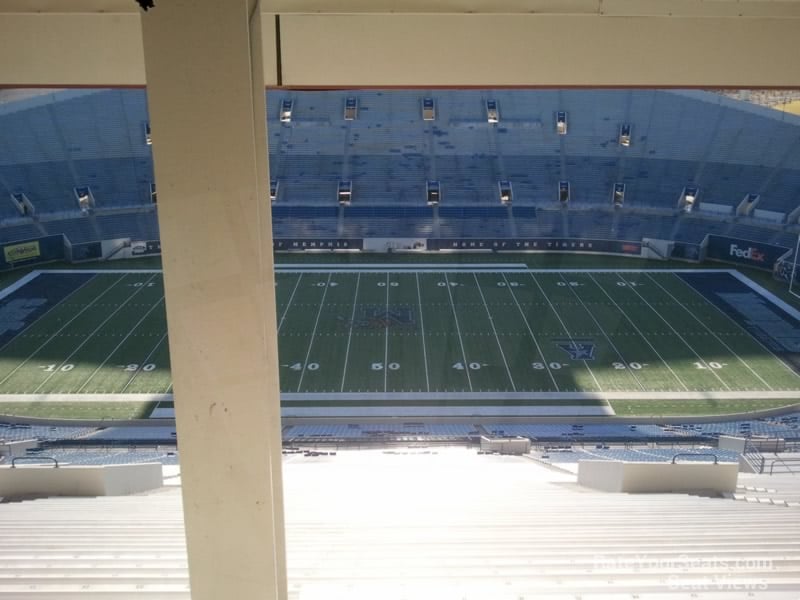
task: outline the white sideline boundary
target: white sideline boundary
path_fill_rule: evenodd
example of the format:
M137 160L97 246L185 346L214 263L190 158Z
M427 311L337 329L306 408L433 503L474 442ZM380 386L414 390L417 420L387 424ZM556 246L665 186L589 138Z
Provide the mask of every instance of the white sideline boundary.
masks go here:
M391 392L284 392L280 394L281 401L378 401L449 400L552 401L595 400L599 401L630 400L658 401L669 400L706 400L767 399L800 401L800 391L794 390L768 391L736 391L697 392L644 392L640 391L614 392ZM130 393L113 394L95 393L77 394L0 394L0 403L51 402L126 402L173 401L173 393L150 394Z
M741 282L760 295L783 310L788 314L800 322L800 311L799 311L782 300L766 289L754 282L744 275L734 270L726 270L723 272L728 272Z
M36 278L40 273L45 271L32 271L26 275L21 278L17 281L0 291L0 301L6 297L19 289Z

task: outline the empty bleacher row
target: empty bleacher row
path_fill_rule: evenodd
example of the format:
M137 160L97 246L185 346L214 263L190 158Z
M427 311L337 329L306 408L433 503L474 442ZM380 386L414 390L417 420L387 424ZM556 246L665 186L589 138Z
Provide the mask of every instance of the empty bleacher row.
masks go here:
M780 222L800 205L800 118L707 92L650 90L480 90L468 91L357 91L267 93L271 176L280 183L274 200L276 208L275 223L276 237L510 237L584 237L634 239L647 236L695 241L703 228L723 231L747 239L762 240L785 233L779 222L733 218L738 205L747 194L759 194L757 210ZM150 141L157 143L157 132L149 132L144 90L72 90L40 95L1 105L0 120L0 195L0 239L7 241L64 232L73 243L120 237L157 238L151 185L154 181ZM570 210L567 233L558 214L548 222L526 218L525 208L544 214L556 207L559 181L569 181L571 209L610 207L613 184L625 183L625 213ZM674 213L658 217L645 211L674 211L686 185L698 187L700 212L705 202L718 207L703 219L679 219ZM441 187L441 215L424 215L427 181L437 181ZM336 190L339 181L351 182L353 207L337 214ZM515 215L504 214L498 198L498 181L511 182ZM94 214L82 218L75 188L90 188ZM34 218L22 219L13 194L24 194L34 209ZM436 112L432 121L421 118L422 97L430 97ZM343 109L347 98L355 99L358 109L355 119L344 120ZM499 111L499 122L487 122L487 102L491 100ZM292 100L290 119L279 120L281 101ZM563 114L569 125L561 136L555 127L556 114ZM619 144L621 125L629 126L629 145ZM726 220L721 218L719 206L729 208ZM313 213L315 208L331 210L325 215ZM373 211L358 215L356 207Z
M683 424L621 423L588 423L584 424L556 423L431 423L423 422L379 423L303 424L286 425L283 429L283 441L314 440L398 438L407 437L461 440L482 435L521 436L537 440L563 441L600 440L657 440L674 441L715 438L721 435L751 436L800 440L800 412L774 417L744 420ZM29 439L34 439L47 444L66 440L71 448L76 440L84 446L112 446L116 444L169 445L176 443L176 431L174 425L159 424L156 420L151 426L71 427L0 423L0 440L8 442Z
M401 423L291 425L284 427L283 436L285 441L388 438L397 437L437 437L464 438L482 435L520 436L538 440L566 441L597 440L672 440L707 439L725 435L778 437L790 440L800 440L799 413L766 419L686 424L649 424L593 423L581 424L559 423L457 424Z
M599 460L645 462L670 462L674 459L682 461L700 461L713 462L715 459L720 462L739 462L739 454L730 450L722 450L714 447L668 448L634 447L622 448L601 446L596 448L564 447L545 448L535 453L539 458L550 463L573 463L582 460Z

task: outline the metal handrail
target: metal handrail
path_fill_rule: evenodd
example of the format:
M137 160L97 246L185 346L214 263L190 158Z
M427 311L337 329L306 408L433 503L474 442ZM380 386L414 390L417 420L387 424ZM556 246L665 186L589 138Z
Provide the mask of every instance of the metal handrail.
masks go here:
M800 465L800 458L786 458L784 459L775 459L771 461L769 474L773 476L774 467L776 463L780 463L785 466L789 466L795 464ZM789 467L789 472L793 474L795 472Z
M715 466L719 463L718 455L711 453L677 453L672 458L671 464L676 464L676 459L680 456L702 456L713 457Z
M59 464L57 459L53 457L43 456L22 456L13 458L11 464L11 468L16 468L16 462L20 460L51 460L54 464L54 468L59 468Z

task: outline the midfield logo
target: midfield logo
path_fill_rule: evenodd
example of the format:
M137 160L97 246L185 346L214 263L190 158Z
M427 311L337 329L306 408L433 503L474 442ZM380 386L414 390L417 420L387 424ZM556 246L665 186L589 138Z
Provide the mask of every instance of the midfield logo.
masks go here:
M382 329L392 327L409 327L415 325L414 314L410 307L389 307L365 306L361 312L352 322L342 316L337 319L342 322L348 327L352 327L366 329Z
M555 344L569 355L572 360L594 360L595 345L593 340L579 340L573 339L571 340L554 340Z

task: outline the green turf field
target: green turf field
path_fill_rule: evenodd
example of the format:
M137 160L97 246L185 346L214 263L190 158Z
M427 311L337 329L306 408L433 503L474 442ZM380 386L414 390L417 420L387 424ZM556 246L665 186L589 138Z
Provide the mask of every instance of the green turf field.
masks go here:
M741 314L724 310L674 271L530 270L521 265L486 264L422 265L343 265L282 265L276 283L282 400L285 407L317 407L321 414L331 407L380 407L387 415L396 407L435 407L440 415L460 408L472 415L487 407L503 407L504 414L532 414L542 406L602 407L618 401L620 414L673 414L684 401L687 415L711 404L744 406L753 398L756 406L790 404L800 397L800 378L791 365L799 349L792 330L785 339L757 338L753 331L773 331L775 322L758 314L772 303L743 282L723 273L715 275L727 290L719 295L742 304ZM0 405L62 401L73 408L81 402L99 402L109 414L108 402L164 401L171 390L163 285L159 271L60 271L36 272L0 301L0 324L5 326L0 348ZM793 319L782 330L798 325ZM62 297L52 290L62 285Z

